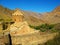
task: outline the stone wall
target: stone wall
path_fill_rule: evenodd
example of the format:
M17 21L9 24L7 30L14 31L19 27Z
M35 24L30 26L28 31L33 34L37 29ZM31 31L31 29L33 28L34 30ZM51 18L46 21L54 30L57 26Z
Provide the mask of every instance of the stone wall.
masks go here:
M18 22L22 22L23 20L23 16L15 15L13 17L12 15L13 21Z
M3 35L1 36L0 34L0 45L9 45L9 39L8 35Z
M10 41L9 43L9 38L8 33L9 35L9 30L10 24L8 24L8 28L5 30L4 31L1 23L0 26L0 45L9 45Z
M46 34L42 35L38 32L39 33L35 33L23 35L17 35L19 36L15 35L17 36L11 36L12 38L12 45L36 45L44 43L49 40L54 38L57 34L57 33Z

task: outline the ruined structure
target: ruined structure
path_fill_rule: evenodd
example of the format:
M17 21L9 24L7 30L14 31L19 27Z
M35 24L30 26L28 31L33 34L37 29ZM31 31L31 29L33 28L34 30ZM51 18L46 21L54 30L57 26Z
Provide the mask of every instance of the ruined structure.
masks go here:
M10 34L12 39L12 43L13 45L17 44L21 44L19 43L23 44L20 42L22 42L20 37L23 36L24 38L23 34L24 35L30 34L36 32L36 30L32 29L29 27L27 22L25 21L24 20L24 15L21 11L17 9L16 12L13 13L12 16L15 23L10 26ZM19 36L19 37L18 38L18 36ZM17 38L17 39L16 40L16 38Z
M6 23L6 21L4 25L3 22L0 22L0 45L9 45L10 43L9 37L9 33L10 23ZM8 26L8 27L7 28L7 26Z
M32 29L28 26L28 23L24 20L24 16L23 12L19 11L21 10L15 10L17 11L13 13L12 16L15 23L10 26L10 33L11 37L12 45L38 45L47 41L50 39L51 39L55 38L53 37L56 36L56 33L52 34L48 34L42 35L41 34L38 30ZM44 37L44 38L43 39L43 37Z
M44 14L44 16L41 17L42 18L42 20L39 20L37 18L36 19L33 16L29 16L32 17L31 19L29 20L29 17L27 15L31 14L30 15L35 15L36 13L34 13L33 14L29 12L24 12L18 9L17 9L12 13L12 20L14 21L12 22L10 18L9 21L6 22L6 21L3 20L3 22L0 21L0 45L39 45L42 44L48 41L49 40L53 39L58 33L50 33L49 31L47 34L46 32L43 33L43 32L40 32L41 31L36 30L29 27L27 21L25 21L24 16L26 14L27 17L28 17L27 19L29 20L29 21L32 20L32 23L36 22L35 24L37 24L39 22L39 25L41 23L42 24L42 22L44 23L44 22L47 22L48 23L49 22L50 23L51 22L55 23L55 22L58 23L60 19L59 18L60 18L59 14L60 15L60 10L59 11L60 7L54 11L53 11L53 13L46 13L46 14ZM3 15L3 16L6 15L3 11L4 15L3 14L0 14ZM6 14L10 16L8 12L10 11L7 11L8 14ZM4 19L7 17L4 17ZM13 23L12 25L10 23ZM53 19L52 21L51 19ZM43 22L42 20L44 20ZM0 18L2 18L0 17ZM46 17L48 17L46 18ZM8 19L8 18L6 20ZM57 25L59 27L59 26ZM0 12L1 13L1 12ZM8 16L7 16L8 17ZM10 17L11 18L11 17ZM53 17L54 17L54 18ZM1 19L0 19L1 20ZM38 21L37 20L38 20ZM41 22L40 21L41 21ZM14 23L13 23L14 22ZM30 22L31 23L31 22Z
M1 26L0 31L1 29L0 34L0 45L39 45L44 43L51 39L53 39L56 35L58 33L56 33L51 34L53 33L49 34L44 33L46 34L41 34L41 32L37 30L33 29L28 26L28 24L24 19L24 13L18 9L16 9L16 11L12 14L12 18L14 22L11 26L10 23L8 23L4 24L9 26L7 27L9 28L3 29L2 26L5 26L1 24L0 25ZM44 38L43 39L43 37L44 37Z

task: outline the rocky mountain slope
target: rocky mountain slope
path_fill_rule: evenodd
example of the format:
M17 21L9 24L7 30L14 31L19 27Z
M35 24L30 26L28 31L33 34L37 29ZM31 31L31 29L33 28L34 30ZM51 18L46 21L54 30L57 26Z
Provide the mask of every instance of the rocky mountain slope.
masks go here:
M51 12L47 12L42 14L34 12L24 11L19 9L24 15L25 20L31 25L35 25L33 26L39 25L45 23L51 24L60 23L60 6L59 6L56 8ZM11 10L2 6L0 6L0 20L9 21L13 20L12 19L11 16L14 11L17 11L15 10Z
M3 21L7 22L10 21L8 22L12 21L11 14L12 12L13 11L0 5L0 22Z
M52 11L53 12L46 13L44 13L46 14L42 16L42 19L46 21L46 23L51 24L60 23L60 6L59 6Z
M40 25L42 23L46 23L41 19L40 18L42 14L31 12L24 12L24 16L26 20L30 25L35 25L33 26Z

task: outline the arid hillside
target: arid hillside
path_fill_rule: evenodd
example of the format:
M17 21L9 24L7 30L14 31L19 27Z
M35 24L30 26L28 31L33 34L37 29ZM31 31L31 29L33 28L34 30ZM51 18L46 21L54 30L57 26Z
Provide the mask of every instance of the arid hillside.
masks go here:
M24 20L26 20L30 25L34 25L34 26L46 23L51 24L60 23L60 6L59 6L56 8L51 12L46 12L41 14L41 13L32 12L28 11L25 11L18 9L19 10L24 14ZM16 10L11 10L2 6L0 6L0 20L3 21L1 20L8 21L12 21L12 18L11 17L13 12L17 10L15 9Z
M3 21L8 22L12 21L11 15L13 11L0 5L0 21Z
M52 11L53 12L45 13L41 18L46 21L46 23L51 24L60 23L60 6L59 6Z

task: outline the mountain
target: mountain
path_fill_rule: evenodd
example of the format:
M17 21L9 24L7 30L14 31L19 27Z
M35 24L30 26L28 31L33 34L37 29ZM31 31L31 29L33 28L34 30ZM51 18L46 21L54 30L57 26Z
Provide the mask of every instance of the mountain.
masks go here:
M52 12L56 13L54 12L60 12L60 6L57 6Z
M51 12L39 13L28 11L24 11L20 9L17 10L20 10L24 15L24 20L26 20L30 25L34 25L34 26L46 23L49 24L51 24L60 23L60 6L59 6L56 8ZM6 8L2 6L0 6L0 22L1 20L8 21L12 21L12 13L18 9L13 10Z
M60 6L56 7L52 12L41 13L43 14L40 13L32 12L27 11L23 11L24 13L24 15L27 21L30 25L38 25L46 23L49 24L55 24L60 23Z
M25 10L24 15L24 16L26 20L30 25L35 25L33 26L40 25L41 23L45 23L44 22L41 18L40 20L40 16L43 14L40 14L32 12L26 12Z
M8 22L12 21L11 15L13 11L0 5L0 21L4 21L7 22L10 21Z
M15 11L20 11L24 16L24 20L25 20L31 25L32 25L36 26L42 24L40 23L44 23L45 22L41 19L39 19L42 14L37 13L33 12L25 11L18 9L13 10ZM17 12L17 13L18 13L19 12Z
M52 11L53 12L46 13L41 17L43 21L44 20L47 22L45 23L52 24L60 23L60 6L59 6Z

